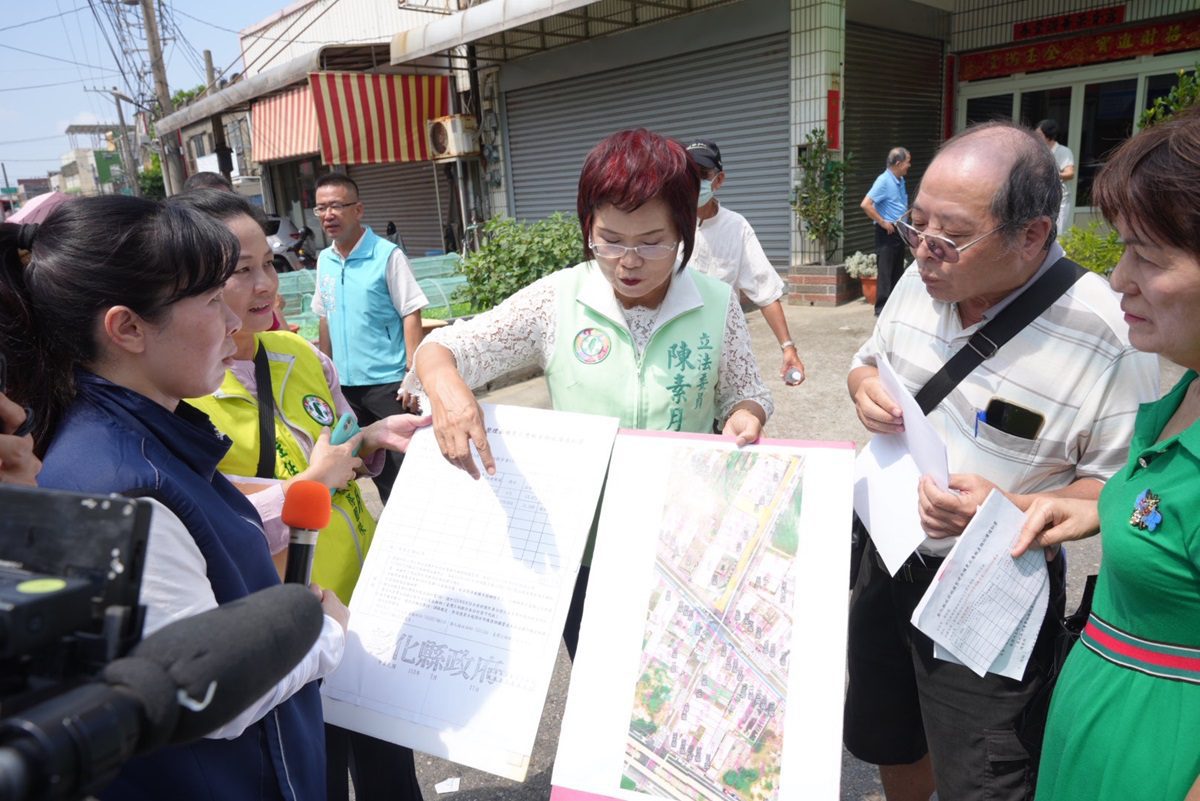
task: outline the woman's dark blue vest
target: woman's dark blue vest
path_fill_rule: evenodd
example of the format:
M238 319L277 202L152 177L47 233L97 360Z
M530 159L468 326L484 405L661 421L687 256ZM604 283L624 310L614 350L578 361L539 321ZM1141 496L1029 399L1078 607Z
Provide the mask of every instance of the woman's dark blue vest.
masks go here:
M279 582L255 509L216 469L231 443L212 426L205 415L182 402L174 414L142 395L80 370L76 375L78 395L58 428L47 452L39 482L44 487L95 493L118 493L157 499L182 520L206 559L207 575L218 603L224 604ZM116 780L99 795L105 799L237 801L260 799L316 800L325 796L324 736L318 686L314 680L233 740L209 739L164 749L130 761Z

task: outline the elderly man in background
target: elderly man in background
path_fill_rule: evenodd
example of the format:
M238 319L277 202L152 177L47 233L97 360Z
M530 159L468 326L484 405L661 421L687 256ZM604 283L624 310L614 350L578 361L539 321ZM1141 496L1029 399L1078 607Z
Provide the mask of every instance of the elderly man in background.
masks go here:
M885 170L876 179L860 206L875 225L875 247L877 258L877 290L874 314L878 317L904 271L904 244L894 223L908 210L908 196L905 181L905 177L911 166L911 154L904 147L895 147L888 153Z

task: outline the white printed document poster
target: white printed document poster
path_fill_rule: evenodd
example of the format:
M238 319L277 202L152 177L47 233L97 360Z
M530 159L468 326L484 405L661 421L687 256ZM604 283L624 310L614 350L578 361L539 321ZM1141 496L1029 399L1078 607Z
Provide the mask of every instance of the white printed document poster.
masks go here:
M345 657L323 686L325 721L518 781L525 778L578 569L601 490L617 426L614 418L485 404L486 425L497 474L475 480L443 459L430 428L414 436L353 595Z
M622 431L614 445L581 631L553 775L552 801L638 800L646 798L834 801L839 794L854 447L849 443L765 442L738 450L727 438Z

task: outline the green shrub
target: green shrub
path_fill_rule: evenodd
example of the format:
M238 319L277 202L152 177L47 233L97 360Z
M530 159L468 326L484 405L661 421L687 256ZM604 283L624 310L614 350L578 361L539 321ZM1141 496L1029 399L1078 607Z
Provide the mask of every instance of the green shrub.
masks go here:
M463 260L459 269L467 277L467 283L456 296L456 300L468 302L473 309L484 310L489 309L521 289L548 274L581 261L583 252L580 228L575 217L562 213L555 213L548 218L531 223L500 217L493 218L484 225L482 246Z
M1112 272L1124 251L1124 246L1120 241L1118 233L1098 221L1094 221L1085 228L1073 226L1065 233L1060 236L1059 241L1069 257L1084 267L1106 277Z
M790 196L790 205L803 226L804 235L819 246L822 265L839 247L843 231L842 208L846 173L850 164L849 155L839 160L835 153L829 150L824 129L817 128L809 131L799 156L800 182L793 187Z
M1167 119L1175 113L1200 102L1200 81L1197 76L1200 72L1200 63L1191 72L1180 69L1177 74L1177 83L1166 96L1156 98L1151 107L1145 110L1139 118L1138 128L1142 129Z

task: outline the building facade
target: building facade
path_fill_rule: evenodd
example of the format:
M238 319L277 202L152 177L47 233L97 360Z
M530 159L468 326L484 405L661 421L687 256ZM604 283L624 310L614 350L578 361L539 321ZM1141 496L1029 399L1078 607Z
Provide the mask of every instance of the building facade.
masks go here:
M312 182L326 169L343 169L363 185L368 222L378 229L393 221L412 252L454 245L467 220L501 214L530 220L574 209L575 185L584 155L603 135L639 125L682 139L704 137L720 143L728 176L720 199L751 221L772 263L788 276L792 302L830 304L850 299L857 288L836 268L821 266L788 203L798 176L797 155L813 129L825 130L831 149L848 161L842 253L872 249L872 225L858 205L894 145L911 150L910 198L940 142L973 122L1001 117L1031 124L1049 116L1059 122L1060 140L1074 152L1078 174L1068 187L1075 221L1091 219L1090 186L1106 152L1133 132L1139 112L1173 85L1177 72L1200 62L1200 17L1194 0L760 0L487 0L460 11L435 14L368 0L316 0L296 4L242 33L247 79L227 105L247 107L268 203L318 231L310 214ZM445 79L450 111L474 118L480 155L436 165L422 158L351 158L326 143L339 129L313 92L320 73ZM404 118L414 140L425 136L404 108L382 105L349 84L339 98L346 128L374 131Z

